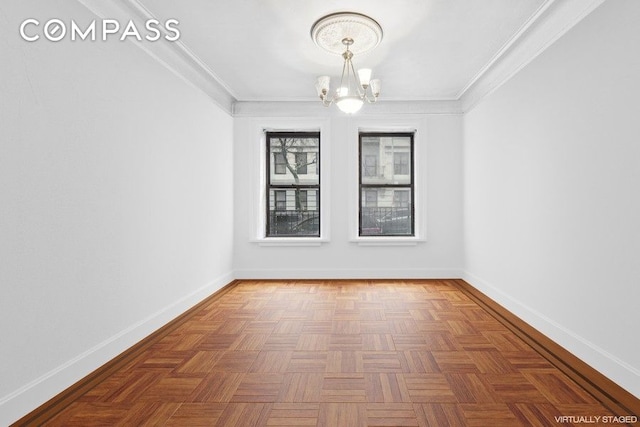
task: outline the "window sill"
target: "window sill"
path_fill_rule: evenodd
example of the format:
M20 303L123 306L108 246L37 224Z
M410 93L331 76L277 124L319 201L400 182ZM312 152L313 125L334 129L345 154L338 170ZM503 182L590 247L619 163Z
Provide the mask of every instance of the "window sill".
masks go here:
M376 236L374 237L357 237L350 239L350 242L356 244L360 246L415 246L426 241L425 239L417 237L400 237L394 236L392 237Z
M329 240L325 238L297 238L275 237L270 237L268 238L262 238L253 240L250 242L255 243L259 246L270 247L308 247L321 246L321 245L329 242Z

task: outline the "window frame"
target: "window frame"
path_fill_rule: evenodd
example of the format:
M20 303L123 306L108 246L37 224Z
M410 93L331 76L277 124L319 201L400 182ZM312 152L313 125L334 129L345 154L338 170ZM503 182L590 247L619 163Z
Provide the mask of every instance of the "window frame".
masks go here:
M332 141L332 122L330 117L319 117L297 116L277 117L260 115L256 117L244 118L239 121L244 124L238 128L238 138L250 138L250 152L246 153L252 166L250 173L250 209L245 212L238 212L235 217L237 222L245 225L237 228L239 235L246 237L248 243L266 248L289 247L319 247L331 243L331 206L332 182L330 173L332 163L331 157ZM321 237L300 237L296 238L280 237L265 237L266 229L266 163L265 159L267 155L266 144L266 132L287 132L320 132L322 149L318 158L322 165L323 172L318 174L321 178L322 191L320 195L320 204L319 215L321 226ZM245 173L237 170L236 174L244 179Z
M416 177L415 168L415 132L389 131L381 131L373 132L359 131L358 136L358 230L357 228L358 237L375 238L393 237L412 238L416 238L415 203L415 181ZM367 171L363 169L363 151L362 149L363 139L369 137L409 137L409 165L410 170L409 177L409 184L379 183L363 183L363 178L370 175L362 175ZM381 188L388 189L409 189L410 191L410 234L382 234L378 235L362 233L363 226L362 221L363 205L363 191L366 193L370 190ZM394 151L392 161L395 175L396 161L396 154ZM377 164L381 163L378 159Z
M434 133L430 128L428 115L420 114L395 114L390 112L383 117L377 116L353 116L347 124L347 150L348 172L346 184L348 188L349 197L347 198L348 212L347 224L348 232L348 240L350 244L361 246L413 246L425 244L428 240L428 185L429 169L428 146ZM362 132L414 132L414 226L415 236L359 236L359 158L358 135Z
M266 173L264 186L265 190L265 200L266 204L264 214L264 223L265 225L263 239L303 239L307 238L316 239L321 238L322 234L322 229L321 188L322 184L321 179L321 157L322 143L321 132L316 130L310 131L275 131L265 130L265 169ZM271 155L273 154L274 162L274 170L276 166L275 160L278 154L284 157L283 153L271 153L271 138L286 137L291 138L317 138L318 142L317 152L315 154L315 173L318 177L317 184L273 184L271 181ZM270 195L272 189L274 191L274 212L279 211L275 203L277 203L276 192L290 190L297 191L300 195L304 190L307 202L308 200L308 190L315 189L317 193L316 200L316 208L312 211L317 213L319 218L318 225L318 233L305 235L293 234L269 234L271 228L270 219L271 218L270 211L271 202ZM294 153L294 157L297 164L298 154L305 154L308 160L308 153ZM308 164L304 165L306 173ZM273 173L278 173L275 169Z

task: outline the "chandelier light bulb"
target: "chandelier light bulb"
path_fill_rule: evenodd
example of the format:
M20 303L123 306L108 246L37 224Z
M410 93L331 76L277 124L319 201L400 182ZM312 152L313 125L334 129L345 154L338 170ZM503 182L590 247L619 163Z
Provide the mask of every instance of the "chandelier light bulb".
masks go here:
M358 74L360 82L361 85L365 88L369 86L371 78L372 70L367 68L363 68L358 70Z
M370 88L373 95L376 99L379 96L380 92L381 83L379 79L374 79L370 81Z
M330 77L328 76L321 76L317 78L316 85L316 90L319 97L322 98L328 93L330 85Z
M350 114L355 113L360 110L363 104L363 100L357 96L344 96L334 100L339 109L345 113Z

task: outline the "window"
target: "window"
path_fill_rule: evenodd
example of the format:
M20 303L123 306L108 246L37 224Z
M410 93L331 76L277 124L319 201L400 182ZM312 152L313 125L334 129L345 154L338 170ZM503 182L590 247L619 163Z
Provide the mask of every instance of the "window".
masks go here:
M286 210L286 191L282 190L275 190L274 192L275 210L279 211Z
M275 153L274 154L274 170L275 174L286 174L286 162L285 158L282 153L278 152L277 152Z
M377 207L378 201L378 194L377 190L364 190L364 206L367 207Z
M299 196L299 202L302 210L307 210L308 204L307 200L308 194L309 193L305 190L301 190L303 191L299 191L298 198Z
M400 190L398 189L394 191L394 205L398 207L405 208L409 207L410 205L410 192L405 190Z
M414 208L413 146L414 138L413 133L359 133L359 154L360 158L359 181L360 196L359 213L359 236L414 236Z
M408 152L394 152L394 175L408 175L410 170L409 163L409 157L410 157Z
M307 163L308 153L304 152L305 153L295 153L295 167L297 171L298 174L307 174L307 169L308 161Z
M377 162L378 158L377 155L376 155L369 154L364 156L364 176L369 177L373 177L377 175Z
M267 150L267 184L266 237L320 237L320 230L319 205L320 199L319 160L320 136L319 132L266 132Z

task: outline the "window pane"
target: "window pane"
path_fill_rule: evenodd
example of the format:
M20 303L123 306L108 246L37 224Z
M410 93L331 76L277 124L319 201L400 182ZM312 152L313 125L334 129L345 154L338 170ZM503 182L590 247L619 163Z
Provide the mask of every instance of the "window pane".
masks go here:
M364 193L363 206L370 207L377 207L378 205L378 190L374 189L373 190L369 189L367 189L362 192Z
M411 158L411 137L406 135L398 136L362 136L361 141L361 184L410 184L412 171Z
M360 133L360 165L359 236L414 236L413 188L414 184L413 169L413 133Z
M319 236L319 192L317 188L293 188L285 190L270 190L269 196L268 227L267 236Z
M278 190L277 191L273 191L274 197L273 196L274 204L274 209L277 210L285 210L287 209L286 204L286 191Z
M267 202L266 221L266 237L299 237L320 237L320 170L318 162L320 158L319 154L320 136L319 132L269 132L266 134L267 148L266 164L268 171L268 181L266 185Z
M378 156L371 154L365 154L363 158L363 170L362 172L365 177L376 177L378 174Z
M410 157L408 152L394 152L394 175L409 175L410 171L410 166L409 168L410 161Z
M280 152L276 152L275 154L274 152L274 173L277 174L286 174L286 164L284 156Z
M298 174L301 175L307 174L308 158L308 153L304 152L300 153L295 153L295 168Z
M289 136L280 134L268 137L268 147L271 154L272 163L270 166L270 185L318 185L319 181L318 166L317 162L319 149L319 137Z
M362 189L361 199L360 228L360 235L413 235L412 227L411 188L387 188L380 187ZM371 202L375 199L375 203Z

